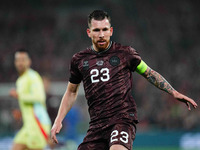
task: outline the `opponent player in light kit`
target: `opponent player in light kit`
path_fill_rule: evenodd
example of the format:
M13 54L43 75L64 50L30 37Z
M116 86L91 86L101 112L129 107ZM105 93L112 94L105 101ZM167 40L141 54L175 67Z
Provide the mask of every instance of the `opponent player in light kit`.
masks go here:
M45 101L46 99L45 92L42 79L38 73L32 69L30 68L31 62L31 60L28 51L24 49L19 49L15 54L15 66L19 74L19 77L16 82L16 89L12 89L10 92L10 95L15 98L18 99L19 104L22 115L23 122L23 126L14 139L14 143L12 149L13 150L41 150L45 148L48 142L49 136L50 134L51 122L46 109L46 105Z
M51 131L51 138L57 143L58 143L56 135L62 127L62 122L64 118L69 111L76 99L79 85L82 80L83 82L86 97L89 108L90 120L90 125L86 136L81 144L79 145L78 150L132 150L132 145L135 138L136 130L136 125L138 121L135 101L134 100L131 94L132 84L132 72L136 71L144 77L158 88L168 93L178 100L186 104L188 109L191 110L190 103L194 108L198 107L194 100L178 92L158 73L149 67L140 57L136 50L129 46L124 46L118 43L109 40L113 33L113 29L111 26L111 19L106 12L99 10L95 10L88 16L88 26L87 33L92 41L92 46L87 48L86 50L81 51L74 55L71 61L71 66L70 70L71 76L65 93L62 99L58 113Z

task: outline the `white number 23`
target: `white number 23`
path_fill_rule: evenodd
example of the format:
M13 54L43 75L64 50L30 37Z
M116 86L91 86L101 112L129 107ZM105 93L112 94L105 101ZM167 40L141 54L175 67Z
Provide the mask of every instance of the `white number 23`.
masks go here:
M110 143L112 143L112 142L120 140L121 141L125 143L128 143L129 134L127 132L123 131L120 132L120 137L118 140L117 136L119 135L119 132L116 130L114 130L111 134Z
M108 68L103 68L99 71L98 69L93 69L90 71L91 77L91 79L92 83L96 83L100 81L100 80L104 82L108 81L110 79L109 70ZM102 72L102 76L100 77L98 77L100 72L101 74Z

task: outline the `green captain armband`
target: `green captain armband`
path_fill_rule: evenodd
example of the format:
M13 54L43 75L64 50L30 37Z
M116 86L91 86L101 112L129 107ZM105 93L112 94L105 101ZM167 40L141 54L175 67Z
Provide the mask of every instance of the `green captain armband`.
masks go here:
M137 67L136 70L137 73L142 74L145 72L148 66L147 65L142 59L140 63Z

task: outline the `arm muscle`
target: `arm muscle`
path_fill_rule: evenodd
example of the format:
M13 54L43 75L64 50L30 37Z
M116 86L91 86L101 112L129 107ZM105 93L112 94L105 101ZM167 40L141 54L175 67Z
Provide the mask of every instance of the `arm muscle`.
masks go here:
M146 71L142 74L148 81L160 89L172 95L173 95L173 93L175 90L166 80L164 77L149 67L147 67Z
M79 84L73 84L69 82L68 85L67 89L61 101L61 102L57 116L55 122L62 122L62 121L71 108L75 101L77 96Z

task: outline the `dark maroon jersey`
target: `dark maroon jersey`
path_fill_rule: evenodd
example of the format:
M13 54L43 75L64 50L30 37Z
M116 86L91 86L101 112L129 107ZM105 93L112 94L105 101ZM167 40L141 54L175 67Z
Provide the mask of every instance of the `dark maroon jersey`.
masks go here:
M111 42L109 48L101 52L97 52L91 47L77 53L72 58L70 71L71 75L70 80L71 83L78 84L82 81L84 86L85 94L89 108L90 120L90 128L94 128L108 126L116 123L125 122L131 123L136 122L137 124L137 116L136 105L134 100L131 94L132 84L132 73L140 63L141 58L137 52L132 47L128 46L123 46L119 43Z

